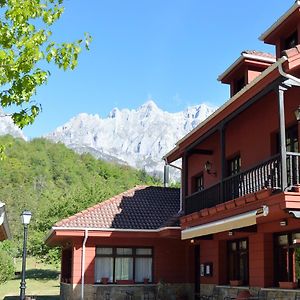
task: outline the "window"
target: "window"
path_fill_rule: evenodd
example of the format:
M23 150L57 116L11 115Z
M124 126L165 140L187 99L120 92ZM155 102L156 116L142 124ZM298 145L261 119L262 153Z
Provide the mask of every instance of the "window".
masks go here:
M244 284L248 284L249 278L248 255L248 241L247 239L244 239L240 240L228 241L228 272L229 280L242 280Z
M275 269L274 267L275 274L275 278L277 285L279 281L293 281L297 282L300 278L300 248L298 243L300 235L300 233L283 233L285 234L275 235Z
M108 278L108 282L113 283L117 282L119 280L132 280L137 283L143 283L144 278L148 278L149 282L152 282L152 248L147 248L111 247L96 247L95 270L95 282L100 283L102 278L104 277Z
M293 34L292 34L285 40L284 45L284 49L282 50L286 50L294 47L298 44L298 34L296 30Z
M227 165L227 170L228 176L232 176L238 174L240 172L241 166L241 159L240 155L237 155L233 158L228 160Z
M201 173L199 174L195 176L194 175L193 182L193 192L197 192L203 190L204 188L204 177L203 173Z

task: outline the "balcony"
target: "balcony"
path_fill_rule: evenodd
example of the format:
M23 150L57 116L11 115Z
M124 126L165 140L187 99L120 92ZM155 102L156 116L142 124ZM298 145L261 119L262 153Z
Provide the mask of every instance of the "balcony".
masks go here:
M273 157L252 168L232 176L226 178L222 181L208 188L195 193L185 198L186 214L190 214L205 208L209 208L236 198L259 191L264 188L270 188L274 190L285 190L295 185L300 184L300 153L288 152L287 155L287 187L281 187L282 178L281 161L279 154Z

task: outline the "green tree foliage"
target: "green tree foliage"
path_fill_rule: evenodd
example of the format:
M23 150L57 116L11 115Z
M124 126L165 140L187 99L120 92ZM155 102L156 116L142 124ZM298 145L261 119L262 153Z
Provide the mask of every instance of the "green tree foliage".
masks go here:
M0 250L0 284L12 278L13 278L14 272L14 268L13 259L12 257L6 250L1 247Z
M29 235L28 248L29 254L53 261L57 259L57 251L48 249L43 242L52 225L58 221L112 196L140 184L156 185L160 183L142 171L135 170L129 167L105 162L94 158L90 154L79 155L67 148L62 144L55 144L43 139L35 139L29 142L7 136L0 138L0 144L6 145L6 159L0 162L0 200L6 203L8 212L10 228L13 235L13 241L9 246L11 252L20 252L22 236L22 227L20 221L20 214L25 209L31 210L33 214L32 221L29 227Z
M40 104L29 101L36 92L37 87L45 84L50 74L48 70L44 68L45 64L42 62L52 62L60 68L65 69L74 69L78 62L78 56L81 51L82 43L88 49L91 38L86 34L84 41L80 40L70 43L57 43L51 39L51 27L61 16L64 10L62 4L64 0L0 0L0 85L2 88L0 91L0 103L3 108L13 107L12 118L15 124L21 128L33 122L40 111Z

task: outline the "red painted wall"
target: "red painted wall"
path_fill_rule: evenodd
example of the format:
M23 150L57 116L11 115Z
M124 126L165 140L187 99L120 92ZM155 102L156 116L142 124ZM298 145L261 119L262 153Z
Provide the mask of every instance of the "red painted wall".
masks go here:
M92 237L88 239L86 246L86 259L85 266L86 264L85 283L88 284L94 284L95 252L95 246L117 246L142 247L144 246L153 247L154 277L155 282L162 280L165 282L173 283L192 282L194 273L189 269L194 267L189 263L193 255L193 250L190 246L190 243L176 239L136 239L120 238L116 239L112 238L96 238ZM81 282L81 253L82 241L78 240L74 240L75 245L73 248L73 270L72 283L76 284Z
M240 153L242 162L242 170L250 168L271 157L276 151L276 134L279 130L278 99L276 91L270 93L243 112L234 119L226 126L225 137L225 151L227 160L235 156ZM208 159L212 164L212 169L217 171L217 176L208 174L204 172L204 183L205 187L209 187L220 180L221 168L220 155L220 147L219 134L216 133L210 137L198 146L199 149L208 149L214 151L213 155L193 155L189 157L188 166L188 193L191 194L192 190L192 178L200 172L204 171L204 165ZM285 91L285 115L287 128L297 124L294 113L300 102L300 88L293 88Z

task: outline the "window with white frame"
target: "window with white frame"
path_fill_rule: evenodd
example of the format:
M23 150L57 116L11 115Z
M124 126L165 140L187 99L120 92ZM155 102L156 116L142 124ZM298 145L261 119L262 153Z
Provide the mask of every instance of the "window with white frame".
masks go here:
M95 268L95 282L100 283L104 281L104 277L109 283L115 283L120 280L131 280L137 283L142 283L146 279L150 282L152 282L152 266L153 260L152 253L152 248L146 248L112 247L96 247Z

